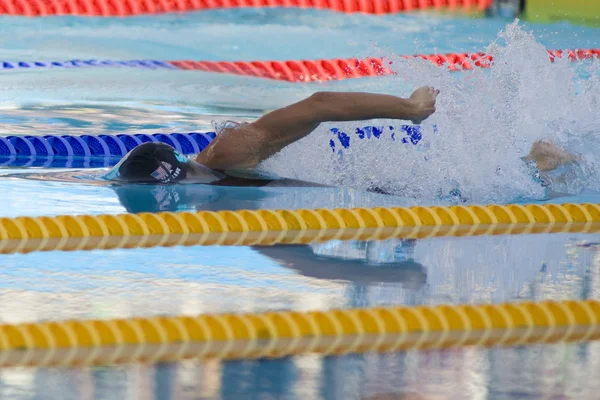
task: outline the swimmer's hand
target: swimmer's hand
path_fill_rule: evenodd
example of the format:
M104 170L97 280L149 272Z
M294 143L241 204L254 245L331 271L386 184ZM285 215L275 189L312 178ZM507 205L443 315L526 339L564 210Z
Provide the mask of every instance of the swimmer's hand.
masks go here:
M436 99L440 92L439 90L429 86L417 88L410 97L409 100L413 102L415 107L415 115L412 119L413 124L419 124L433 114L436 110Z

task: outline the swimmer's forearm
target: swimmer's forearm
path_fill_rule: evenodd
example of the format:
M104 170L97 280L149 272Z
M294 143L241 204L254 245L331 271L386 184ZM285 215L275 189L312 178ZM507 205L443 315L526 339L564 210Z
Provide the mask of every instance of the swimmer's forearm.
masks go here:
M263 160L276 153L288 145L308 135L322 123L332 121L356 121L382 118L412 120L421 120L428 111L426 107L411 100L383 94L343 92L318 92L304 100L283 108L271 112L265 115L251 125L255 128L265 133L263 144L260 149L259 159Z
M370 93L339 92L320 92L312 96L308 99L312 101L315 115L321 122L332 121L348 121L378 119L382 118L387 119L412 120L421 118L422 112L420 105L411 100L390 95Z

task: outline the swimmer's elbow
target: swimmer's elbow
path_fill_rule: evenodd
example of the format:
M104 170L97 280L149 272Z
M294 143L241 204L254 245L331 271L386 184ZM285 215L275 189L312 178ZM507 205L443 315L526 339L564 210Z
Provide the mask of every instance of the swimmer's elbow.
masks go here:
M305 100L312 116L316 118L319 122L333 120L338 120L345 117L343 108L339 107L338 102L340 97L339 93L320 91L314 93Z
M307 100L315 104L316 105L322 105L327 104L331 101L334 94L335 93L323 91L313 93L311 96L309 96Z

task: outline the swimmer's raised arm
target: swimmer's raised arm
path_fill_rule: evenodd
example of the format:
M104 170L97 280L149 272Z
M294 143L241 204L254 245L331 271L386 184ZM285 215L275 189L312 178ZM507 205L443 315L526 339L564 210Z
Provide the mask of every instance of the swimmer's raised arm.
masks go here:
M238 168L252 168L290 144L308 135L322 123L330 121L355 121L382 118L389 119L410 120L418 124L435 112L435 104L439 91L431 87L423 87L418 89L407 99L389 95L366 93L319 92L297 103L271 112L252 123L238 128L225 130L197 157L197 161L212 169L223 170Z

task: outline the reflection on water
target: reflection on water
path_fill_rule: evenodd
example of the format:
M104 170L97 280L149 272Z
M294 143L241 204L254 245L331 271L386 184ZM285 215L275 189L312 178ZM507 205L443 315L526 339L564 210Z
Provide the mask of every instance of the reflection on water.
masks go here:
M347 281L352 282L357 285L365 285L381 283L402 283L402 286L415 290L421 288L426 282L427 276L425 267L412 259L401 256L395 258L384 263L375 263L364 256L359 258L351 258L353 248L375 246L382 242L349 241L351 242L333 242L317 245L302 245L290 246L282 245L266 247L253 246L257 252L305 276L317 279ZM334 248L341 254L337 256L330 255L326 256L320 254L323 247ZM392 244L399 248L413 241L392 240L383 243Z
M600 299L600 248L597 237L581 235L550 235L530 241L531 237L487 237L458 240L448 238L411 241L360 242L332 242L307 246L284 246L247 248L155 249L106 252L56 253L19 255L3 259L0 295L2 321L39 320L51 314L57 318L105 318L129 316L231 311L259 311L290 308L298 310L397 304L419 304L583 298ZM214 361L83 369L8 369L0 371L0 395L7 398L82 399L100 398L189 399L465 399L595 399L600 386L599 380L590 379L600 366L600 343L592 343L486 350L470 348L458 350L322 357L313 355L272 360L222 362Z
M110 368L76 369L6 369L0 376L0 394L2 398L19 399L123 399L127 398L164 400L187 399L243 399L424 400L485 399L544 399L557 400L578 399L589 400L596 399L600 384L597 379L590 379L600 365L600 344L535 346L529 348L484 350L470 349L440 352L416 352L377 355L332 357L306 356L273 360L219 362L214 360L201 363L194 361L175 364L138 365Z
M127 212L134 213L144 212L177 211L203 211L277 209L290 209L334 207L361 207L409 204L407 199L345 188L311 187L309 182L306 187L279 187L276 180L267 187L231 187L191 184L169 185L139 185L129 184L121 185L117 184L109 186ZM287 181L281 181L285 185Z
M149 133L213 131L212 121L226 119L234 114L236 120L245 121L259 114L255 112L233 109L226 109L214 107L172 106L167 103L155 102L114 102L82 104L73 103L55 104L46 102L38 105L14 106L0 108L0 135L43 135L50 134L73 135L89 135L127 133Z

